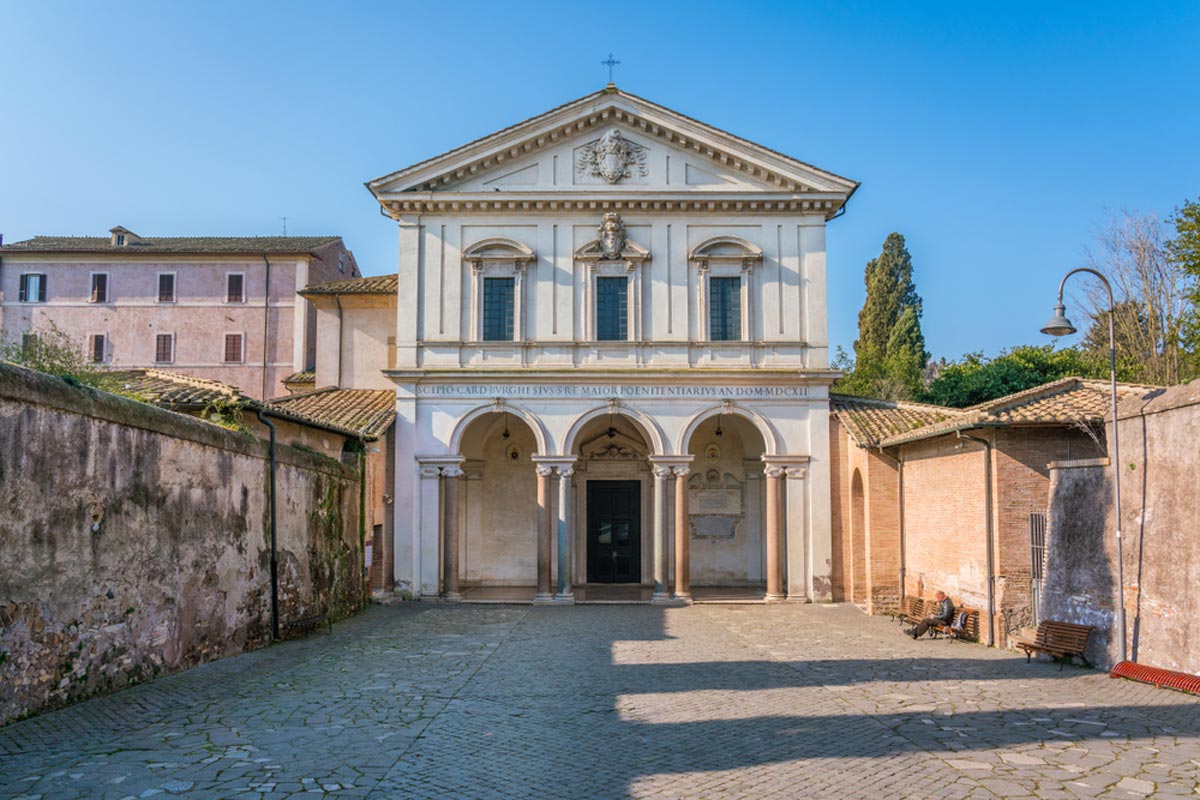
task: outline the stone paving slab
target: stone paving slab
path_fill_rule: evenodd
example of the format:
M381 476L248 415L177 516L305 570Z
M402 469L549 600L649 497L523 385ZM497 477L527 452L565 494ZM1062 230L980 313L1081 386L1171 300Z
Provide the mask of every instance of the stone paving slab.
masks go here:
M408 604L372 608L327 634L279 645L0 728L0 798L390 798L697 798L1121 798L1194 796L1200 792L1200 700L1074 667L1066 668L964 643L908 639L887 619L867 617L851 606L459 606Z

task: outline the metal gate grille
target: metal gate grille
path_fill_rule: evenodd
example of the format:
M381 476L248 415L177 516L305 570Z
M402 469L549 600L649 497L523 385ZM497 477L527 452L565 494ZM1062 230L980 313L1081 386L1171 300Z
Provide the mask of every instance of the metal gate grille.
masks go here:
M1046 554L1047 515L1043 512L1032 512L1029 517L1031 557L1031 597L1033 620L1034 627L1040 623L1040 600L1045 576Z

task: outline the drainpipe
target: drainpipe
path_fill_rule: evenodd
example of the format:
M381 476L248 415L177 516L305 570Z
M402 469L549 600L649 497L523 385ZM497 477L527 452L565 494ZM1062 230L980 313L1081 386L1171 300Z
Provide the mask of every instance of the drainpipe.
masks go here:
M270 291L271 264L266 253L262 256L266 266L265 279L264 314L263 359L262 392L262 399L264 403L269 399L268 388L268 369L270 348L268 347L269 337L269 313Z
M338 352L337 387L341 388L343 384L342 378L343 374L343 360L344 356L343 347L343 308L340 293L335 298L338 310Z
M272 639L277 641L280 637L279 626L277 541L276 530L276 428L264 414L260 406L256 411L257 420L269 428L269 500L270 554L271 610Z
M993 447L991 442L984 438L967 435L961 431L955 431L959 439L972 441L981 444L986 448L985 469L986 549L988 644L989 648L995 646L995 613L994 580L993 545L993 498L991 473L992 451Z

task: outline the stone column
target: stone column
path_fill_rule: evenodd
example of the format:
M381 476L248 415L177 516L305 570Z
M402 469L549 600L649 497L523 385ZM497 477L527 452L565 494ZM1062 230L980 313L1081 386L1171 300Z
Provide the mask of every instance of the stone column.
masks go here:
M767 578L766 602L777 602L785 599L783 583L782 497L782 479L785 472L784 467L768 464L764 471L766 478L766 507L765 512L766 534L765 538Z
M676 484L675 523L675 544L676 550L674 599L690 602L690 527L688 501L688 484L687 479L690 469L686 466L677 466L673 468Z
M558 589L556 601L574 603L571 578L572 551L573 547L571 503L572 477L574 473L573 466L561 466L557 467L559 479L558 550Z
M553 596L551 589L551 544L552 516L552 483L554 467L538 465L536 469L537 477L538 525L537 534L537 586L534 601L549 601Z
M443 517L442 533L444 553L443 558L443 599L450 601L462 600L459 591L459 559L460 515L459 491L463 470L457 466L442 467Z
M666 516L668 512L667 505L667 482L673 471L670 466L657 465L653 466L654 485L653 525L652 529L653 543L653 569L654 591L650 602L663 602L670 599L667 575L667 533Z
M806 496L807 468L802 466L787 466L786 499L787 593L790 600L799 601L813 601L811 576L812 572L811 551L808 535Z

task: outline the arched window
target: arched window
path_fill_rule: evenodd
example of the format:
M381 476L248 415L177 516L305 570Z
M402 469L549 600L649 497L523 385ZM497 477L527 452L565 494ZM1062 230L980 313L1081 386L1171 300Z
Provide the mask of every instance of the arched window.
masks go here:
M752 286L753 267L761 264L763 255L760 247L737 237L727 236L710 239L697 246L690 255L690 260L696 263L699 271L699 304L701 328L707 341L750 341L754 330L750 297Z
M506 239L490 238L476 243L464 250L463 257L472 267L472 299L471 328L473 341L503 342L522 341L525 335L523 278L525 265L537 259L532 249L518 242Z

